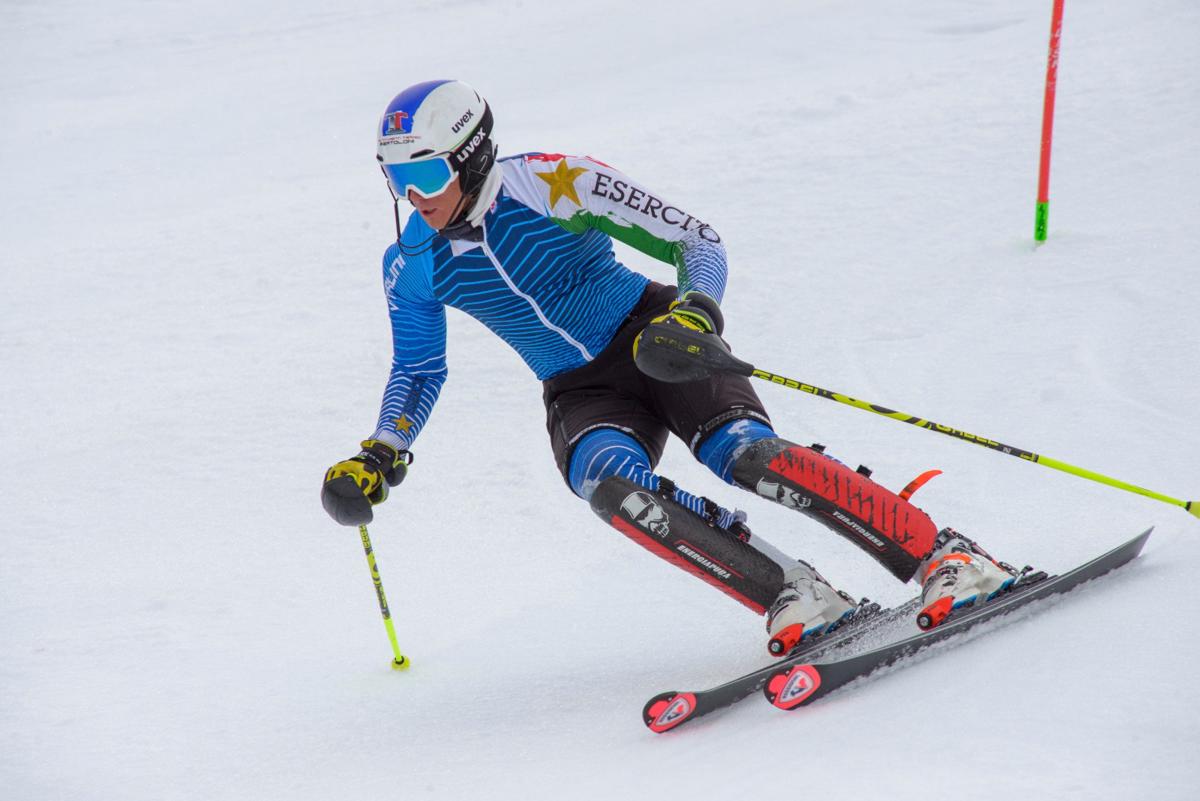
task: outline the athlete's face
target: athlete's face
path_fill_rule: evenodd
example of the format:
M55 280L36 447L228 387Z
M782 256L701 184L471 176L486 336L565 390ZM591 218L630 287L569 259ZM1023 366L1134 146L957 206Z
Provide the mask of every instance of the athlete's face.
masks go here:
M459 204L462 199L462 192L457 180L451 182L450 186L441 193L430 198L424 198L410 190L407 198L420 214L426 223L436 230L445 227L450 221L452 216L458 209Z

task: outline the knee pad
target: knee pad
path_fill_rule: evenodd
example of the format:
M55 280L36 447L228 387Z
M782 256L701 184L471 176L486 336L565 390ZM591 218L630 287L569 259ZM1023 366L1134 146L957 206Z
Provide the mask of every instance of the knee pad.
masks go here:
M574 446L568 468L568 482L574 492L585 500L590 500L597 486L605 479L616 474L630 477L638 470L649 472L651 468L650 459L642 445L632 436L614 428L598 428L583 436Z

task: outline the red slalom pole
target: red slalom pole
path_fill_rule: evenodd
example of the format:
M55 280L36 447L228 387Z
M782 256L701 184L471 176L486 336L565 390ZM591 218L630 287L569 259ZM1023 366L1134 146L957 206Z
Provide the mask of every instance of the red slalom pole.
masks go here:
M1054 0L1053 6L1043 112L1040 165L1035 220L1035 243L1045 242L1047 236L1049 192L1049 175L1053 122L1064 0Z

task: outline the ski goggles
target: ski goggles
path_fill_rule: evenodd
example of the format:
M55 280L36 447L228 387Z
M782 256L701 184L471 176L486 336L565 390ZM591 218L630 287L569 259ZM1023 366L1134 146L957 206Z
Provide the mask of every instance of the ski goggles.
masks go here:
M433 197L445 191L456 178L458 174L451 166L448 156L438 156L433 158L412 162L381 165L392 189L398 198L407 198L409 192L414 191L419 195L426 198Z

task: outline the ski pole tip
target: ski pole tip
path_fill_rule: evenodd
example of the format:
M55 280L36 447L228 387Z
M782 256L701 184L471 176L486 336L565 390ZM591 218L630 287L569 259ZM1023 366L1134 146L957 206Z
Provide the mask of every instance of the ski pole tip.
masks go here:
M1192 515L1200 519L1200 501L1188 501L1184 508Z
M401 657L394 659L391 664L393 670L400 671L407 670L410 666L410 660L405 656L401 656Z

